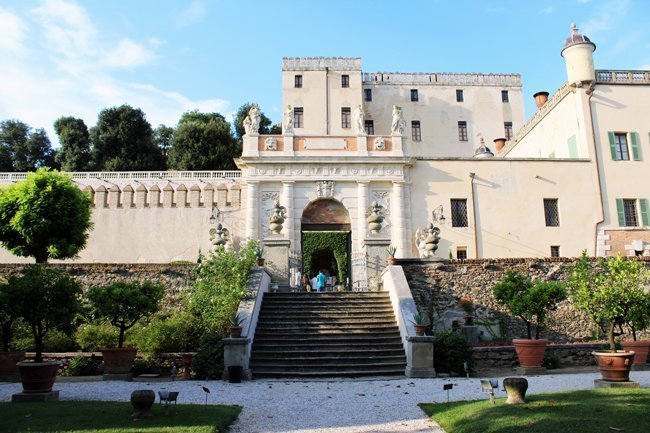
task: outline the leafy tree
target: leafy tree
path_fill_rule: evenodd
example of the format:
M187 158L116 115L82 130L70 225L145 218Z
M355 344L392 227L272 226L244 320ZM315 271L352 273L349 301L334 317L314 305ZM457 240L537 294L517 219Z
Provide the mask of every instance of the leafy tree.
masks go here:
M171 146L174 132L174 128L161 124L154 131L154 144L161 150L163 157L166 161L168 157L169 149Z
M638 301L632 304L626 318L626 323L630 330L634 341L637 341L637 333L650 329L650 292L645 292L639 295Z
M11 185L7 188L0 190L0 243L13 254L25 257L34 257L37 263L45 263L49 258L62 259L74 257L85 247L91 225L91 199L76 186L68 175L47 169L40 169L33 173L29 173L25 180Z
M8 283L4 282L0 284L0 331L2 339L2 350L6 352L10 351L10 346L13 334L13 328L14 322L18 317L15 307L12 304L11 293L10 288Z
M118 281L107 286L98 286L90 288L87 295L94 315L98 318L107 318L111 324L119 329L118 348L123 348L125 332L136 324L142 318L157 311L164 292L164 288L149 281L140 282L136 281L129 282L125 281Z
M240 144L242 143L242 138L245 134L245 129L243 123L246 116L247 116L250 109L254 104L252 103L246 103L237 110L234 119L235 137ZM261 113L260 120L259 134L271 134L276 132L271 132L272 129L277 129L277 127L281 125L272 125L271 121L264 113Z
M43 167L56 167L55 157L56 153L51 147L51 143L44 129L31 130L30 126L18 120L7 120L0 122L0 169L7 171L34 171L38 168Z
M174 133L168 160L170 169L177 170L228 170L236 168L233 159L241 154L241 150L233 138L230 125L220 113L201 113L197 111L191 111L183 114Z
M615 334L615 328L633 317L637 304L644 303L645 299L644 285L648 282L650 276L639 261L625 259L620 256L598 260L597 266L592 266L585 251L581 257L570 270L568 282L573 303L576 307L588 314L607 336L611 351L616 351Z
M97 125L90 132L93 145L92 158L97 169L111 171L150 170L161 170L165 168L164 160L160 149L153 143L153 131L143 111L126 105L104 109L99 113Z
M54 124L55 131L59 137L59 141L61 145L60 150L56 156L56 160L60 165L62 170L70 172L75 171L86 171L90 169L91 147L90 135L87 127L82 119L68 116L58 118Z
M37 264L28 267L24 275L19 277L13 276L9 278L9 299L13 307L29 326L33 335L36 355L35 362L42 362L43 338L51 331L69 326L79 309L79 303L78 298L81 293L81 285L65 272L60 270L49 268L44 265Z
M532 339L532 324L535 323L535 339L539 339L540 328L544 326L548 312L555 309L558 303L566 299L567 293L565 286L559 282L537 280L533 283L529 277L518 272L508 270L502 279L493 289L493 293L496 300L507 307L512 314L522 319L526 323L528 339Z

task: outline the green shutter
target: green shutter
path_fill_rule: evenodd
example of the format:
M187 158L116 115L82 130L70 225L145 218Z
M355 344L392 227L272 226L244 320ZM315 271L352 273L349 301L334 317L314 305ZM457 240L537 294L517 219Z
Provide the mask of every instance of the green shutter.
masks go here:
M639 199L641 215L642 225L645 226L650 226L650 222L649 209L648 199Z
M610 146L612 160L618 160L617 155L615 141L615 136L614 132L608 132L608 134Z
M569 157L572 158L577 158L578 156L578 151L577 147L576 136L574 135L568 139Z
M636 161L640 161L640 148L639 144L640 142L639 138L638 133L634 132L630 132L630 138L632 150L633 159Z
M555 152L553 152L549 154L549 158L551 159L555 159Z
M621 227L626 227L623 199L616 199L616 203L618 218L618 225Z

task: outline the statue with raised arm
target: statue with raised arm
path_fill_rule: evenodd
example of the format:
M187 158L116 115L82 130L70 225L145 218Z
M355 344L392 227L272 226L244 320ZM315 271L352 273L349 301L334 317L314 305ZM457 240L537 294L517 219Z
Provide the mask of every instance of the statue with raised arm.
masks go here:
M364 113L361 105L357 105L359 106L354 110L353 117L354 124L355 128L356 135L366 135L364 117Z
M247 117L250 119L250 134L258 134L260 125L261 115L260 111L257 105L253 104L249 110ZM246 124L246 120L244 123Z
M406 124L402 116L402 108L394 104L392 112L392 118L391 131L392 135L397 136L404 136L406 129Z
M293 135L294 133L294 110L292 106L288 105L287 109L284 114L284 132L283 130L284 135Z

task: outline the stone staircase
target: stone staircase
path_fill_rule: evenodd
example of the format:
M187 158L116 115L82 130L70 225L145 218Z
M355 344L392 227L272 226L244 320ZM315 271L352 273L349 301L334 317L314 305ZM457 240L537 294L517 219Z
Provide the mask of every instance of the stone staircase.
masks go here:
M316 377L346 377L404 375L406 358L390 300L387 292L328 292L324 293L265 293L262 304L253 344L250 365L254 378L269 377L303 378Z

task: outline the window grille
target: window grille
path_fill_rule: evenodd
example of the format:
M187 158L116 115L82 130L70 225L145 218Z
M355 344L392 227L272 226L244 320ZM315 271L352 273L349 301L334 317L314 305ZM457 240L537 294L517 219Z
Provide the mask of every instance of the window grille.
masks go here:
M458 124L458 129L459 141L468 141L467 121L459 121Z
M559 220L558 199L544 199L544 209L546 225L548 227L554 227L559 226Z
M467 199L451 199L452 226L453 227L468 227Z

